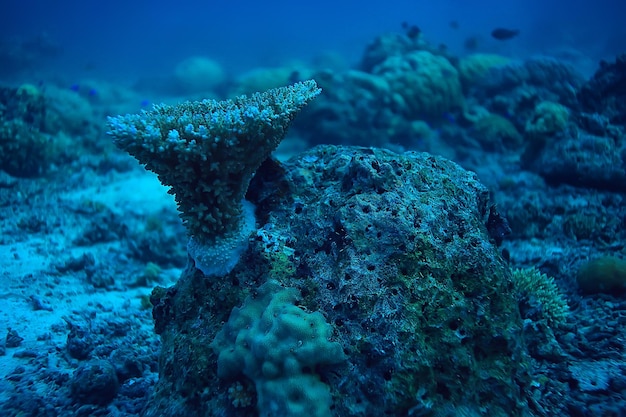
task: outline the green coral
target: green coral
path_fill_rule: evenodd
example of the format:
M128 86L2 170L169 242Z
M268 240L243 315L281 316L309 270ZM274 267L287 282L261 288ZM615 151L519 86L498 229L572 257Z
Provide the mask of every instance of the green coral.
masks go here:
M616 256L604 256L588 261L580 266L577 276L577 282L582 291L588 293L622 293L626 291L626 260Z
M483 117L479 118L473 126L473 135L481 144L484 148L489 150L514 149L519 148L523 143L523 138L514 125L507 119L496 114L489 113Z
M257 407L261 416L296 417L300 416L323 417L330 415L331 397L329 387L312 372L316 365L338 363L345 360L341 344L329 340L333 330L320 312L307 312L295 304L298 294L296 289L283 287L276 281L269 281L259 288L255 297L248 297L241 308L234 308L228 321L217 335L211 345L217 355L218 377L225 379L235 378L242 373L255 383L258 398Z
M537 303L542 315L550 325L560 326L564 323L569 313L569 308L565 298L557 286L553 278L546 275L534 268L517 269L513 271L513 280L522 298L532 305Z
M494 54L476 53L478 54L472 54L461 59L459 63L459 75L464 88L469 89L486 76L491 69L503 66L510 62L509 58L500 55Z
M561 104L549 101L543 101L536 106L533 113L525 125L525 131L528 136L533 139L542 139L564 130L567 125L569 118L569 110Z
M412 118L435 117L441 117L444 112L451 111L462 106L463 98L461 84L458 72L454 66L444 57L433 54L427 51L413 51L403 55L397 55L391 56L374 68L373 73L384 77L389 84L393 93L394 104L408 117Z

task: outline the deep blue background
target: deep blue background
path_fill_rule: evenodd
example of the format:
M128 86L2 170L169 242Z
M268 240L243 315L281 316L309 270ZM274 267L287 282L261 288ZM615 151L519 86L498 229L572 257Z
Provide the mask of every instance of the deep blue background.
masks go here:
M464 53L462 43L469 35L481 38L480 50L522 57L538 53L581 53L593 60L609 57L626 48L626 0L490 0L388 1L320 0L309 2L293 0L255 1L213 1L81 0L2 0L0 19L0 36L4 38L33 36L45 32L61 46L63 53L55 62L56 69L70 76L88 66L100 77L131 77L170 72L177 62L190 55L201 54L217 59L232 73L264 65L278 65L291 58L307 59L327 50L339 52L355 63L365 45L381 32L399 30L402 20L418 25L433 43L446 43L454 53ZM510 42L500 43L490 38L489 33L496 25L522 30L520 37ZM456 20L460 26L456 31L448 23Z

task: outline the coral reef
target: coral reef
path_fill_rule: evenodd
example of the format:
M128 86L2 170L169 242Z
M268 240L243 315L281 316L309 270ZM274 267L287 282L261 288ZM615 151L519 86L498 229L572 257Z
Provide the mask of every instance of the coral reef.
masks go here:
M0 257L5 287L3 327L0 415L118 415L151 417L318 416L618 416L626 409L626 349L621 342L626 331L626 108L625 104L626 54L602 64L586 83L566 62L582 63L577 51L560 51L560 58L537 57L518 61L483 53L458 58L429 43L419 27L405 23L405 33L382 35L369 45L357 67L348 68L333 58L321 62L276 64L275 57L256 69L231 77L213 60L197 56L180 64L176 73L123 86L100 79L106 70L93 65L50 78L35 76L55 49L45 36L20 43L1 41L5 82L16 82L0 90L0 240L8 256ZM179 200L189 239L172 200L153 177L101 136L105 115L135 113L155 100L226 97L285 85L314 77L325 92L305 106L319 92L312 83L223 102L188 103L111 119L110 131L168 185ZM292 136L279 156L320 143L385 147L400 153L373 148L321 146L281 163L267 157L290 125ZM403 150L424 150L451 157L476 176L441 158ZM467 49L488 50L472 34Z
M624 164L626 160L626 142L607 137L592 135L581 131L575 134L569 134L555 140L547 141L539 153L531 152L524 155L523 159L525 168L529 169L539 174L552 184L570 184L582 187L592 187L596 189L622 191L626 190L626 168Z
M45 87L46 114L45 125L45 130L49 132L61 132L66 135L76 137L95 136L101 131L99 126L95 126L94 117L94 110L88 99L69 89L61 88L51 85ZM98 119L98 123L102 122Z
M324 93L302 112L302 116L297 119L294 124L312 143L353 144L382 146L390 142L401 143L405 145L414 144L420 139L411 133L410 122L394 111L394 101L390 85L383 77L357 70L349 70L341 73L335 73L328 71L317 73L315 77Z
M405 55L393 54L376 66L369 72L354 69L339 72L319 71L314 76L324 91L320 98L305 110L294 126L310 143L355 144L366 146L404 147L410 149L429 150L433 130L428 124L441 123L447 113L460 108L463 102L460 83L457 71L445 57L421 50L411 52Z
M422 50L428 51L434 53L439 53L442 51L438 51L422 36L409 36L403 33L386 33L375 38L366 48L363 54L359 67L362 71L371 72L378 65L391 56L398 56L415 51Z
M614 64L603 63L592 79L586 83L576 92L576 101L572 103L563 97L557 102L548 100L536 104L532 113L526 113L525 132L530 144L522 156L522 163L525 168L536 172L552 184L570 184L579 187L590 187L601 190L618 191L626 191L626 144L623 126L619 124L621 111L620 99L623 81L623 58L618 57ZM570 104L564 106L564 101Z
M522 62L515 61L505 65L492 68L489 73L489 77L485 77L476 83L476 87L473 91L473 96L483 106L493 113L509 117L519 131L524 131L526 121L531 118L537 105L544 101L550 101L571 108L575 108L579 105L576 94L583 81L581 76L571 67L555 59L542 57L530 59Z
M312 105L305 109L294 125L298 134L313 144L338 144L385 147L400 151L407 149L427 151L434 151L438 127L454 120L454 113L461 109L464 102L457 60L445 53L444 49L430 45L415 27L407 27L407 34L386 34L376 38L367 48L358 68L335 70L325 69L315 72L313 76L325 92Z

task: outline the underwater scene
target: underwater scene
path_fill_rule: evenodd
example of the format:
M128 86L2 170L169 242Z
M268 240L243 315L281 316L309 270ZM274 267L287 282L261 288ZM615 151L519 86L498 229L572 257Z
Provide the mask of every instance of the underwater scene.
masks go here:
M626 5L618 0L499 0L266 2L5 0L0 7L0 417L613 417L626 416Z

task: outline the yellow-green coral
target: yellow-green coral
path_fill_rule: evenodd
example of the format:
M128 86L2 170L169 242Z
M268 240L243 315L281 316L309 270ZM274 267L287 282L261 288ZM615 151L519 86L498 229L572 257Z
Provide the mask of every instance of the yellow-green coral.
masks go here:
M16 93L17 97L22 98L36 98L40 97L41 93L41 92L35 85L27 83L24 83L18 87Z
M564 323L569 313L569 308L565 298L557 286L553 278L546 275L534 268L517 269L513 271L513 280L522 298L526 298L531 303L538 303L542 315L550 325L558 326Z
M626 292L626 260L616 256L605 256L588 261L580 266L577 276L577 282L582 291L589 293L621 293Z
M374 68L373 73L384 77L389 83L395 104L408 117L414 118L433 117L440 117L444 113L461 107L463 100L460 78L457 70L445 57L436 55L426 51L415 51L402 55L391 56Z
M485 54L480 53L467 56L460 60L459 67L459 73L462 84L465 89L468 89L486 76L492 68L500 67L510 62L510 58L495 54Z
M543 101L536 106L532 115L526 123L525 128L526 134L533 138L544 138L552 135L565 129L569 119L569 110L561 104L549 101Z
M511 122L507 119L499 115L491 113L478 119L473 127L473 136L482 144L484 148L491 149L496 149L507 148L512 149L520 147L523 142L522 136Z

